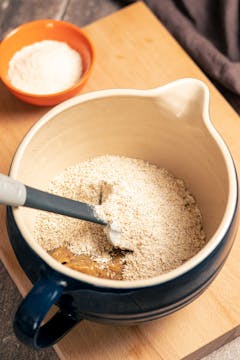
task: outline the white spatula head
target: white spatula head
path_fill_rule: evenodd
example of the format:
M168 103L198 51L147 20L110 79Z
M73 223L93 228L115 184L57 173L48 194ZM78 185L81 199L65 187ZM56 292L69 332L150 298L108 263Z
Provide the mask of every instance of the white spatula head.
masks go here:
M128 241L124 240L124 238L122 235L121 231L121 227L119 223L115 221L110 223L104 228L104 230L107 236L108 240L113 246L114 247L123 250L133 251L134 250L132 244Z

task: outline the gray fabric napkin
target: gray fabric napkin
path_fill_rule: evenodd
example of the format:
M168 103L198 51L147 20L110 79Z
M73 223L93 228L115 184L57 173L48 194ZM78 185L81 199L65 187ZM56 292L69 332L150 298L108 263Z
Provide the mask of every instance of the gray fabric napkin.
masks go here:
M145 2L152 10L171 33L194 60L210 78L238 112L240 113L240 0L145 0Z

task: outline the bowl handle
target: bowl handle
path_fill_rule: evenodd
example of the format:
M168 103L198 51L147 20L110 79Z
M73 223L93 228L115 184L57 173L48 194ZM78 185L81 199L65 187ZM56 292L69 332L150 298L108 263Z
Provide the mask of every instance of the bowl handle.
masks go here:
M62 295L66 285L65 283L55 279L42 276L35 284L31 290L23 300L15 315L14 324L14 330L17 337L20 341L36 349L46 348L55 344L59 340L81 320L74 318L69 312L65 312L61 309L49 320L45 324L41 326L42 322L50 309Z

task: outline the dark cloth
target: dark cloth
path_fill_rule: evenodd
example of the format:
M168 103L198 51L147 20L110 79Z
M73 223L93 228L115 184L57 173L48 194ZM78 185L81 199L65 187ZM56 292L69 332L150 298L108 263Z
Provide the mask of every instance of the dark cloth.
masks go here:
M145 0L145 2L193 59L211 79L238 112L240 113L240 0Z

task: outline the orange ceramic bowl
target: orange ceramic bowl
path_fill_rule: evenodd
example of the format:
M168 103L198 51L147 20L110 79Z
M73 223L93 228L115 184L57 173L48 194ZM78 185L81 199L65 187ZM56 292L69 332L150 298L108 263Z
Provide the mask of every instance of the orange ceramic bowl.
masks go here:
M94 59L94 50L91 42L83 32L76 26L67 22L55 20L39 20L23 24L11 32L5 37L0 46L0 77L2 81L6 86L15 96L24 101L32 104L48 106L57 104L77 94L84 84L90 75ZM38 42L44 40L55 40L65 42L72 48L79 52L82 58L82 62L83 68L82 75L78 82L69 88L63 91L55 93L43 95L38 95L22 91L11 84L8 78L8 72L9 62L15 53L25 46Z

